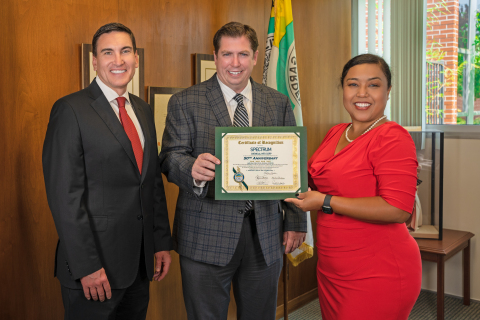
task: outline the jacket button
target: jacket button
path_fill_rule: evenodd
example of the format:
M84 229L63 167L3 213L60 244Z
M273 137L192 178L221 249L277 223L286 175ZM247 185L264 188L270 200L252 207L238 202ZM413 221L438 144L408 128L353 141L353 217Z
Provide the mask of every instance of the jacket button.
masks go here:
M143 216L142 215L138 215L137 218L138 220L142 220L143 218Z
M143 183L141 186L141 189L145 188L144 187Z
M239 215L240 214L244 214L243 210L238 210Z

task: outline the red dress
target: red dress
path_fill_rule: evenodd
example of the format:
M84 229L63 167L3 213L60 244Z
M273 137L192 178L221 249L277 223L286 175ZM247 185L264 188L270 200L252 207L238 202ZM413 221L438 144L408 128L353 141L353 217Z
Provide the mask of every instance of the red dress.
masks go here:
M318 255L317 274L319 297L323 320L396 319L407 319L421 290L421 260L418 246L409 233L405 224L393 223L378 224L365 222L335 213L330 215L319 211L317 219L317 240L316 244ZM318 149L308 163L311 187L325 194L352 198L380 196L390 204L408 212L412 212L416 188L417 166L415 146L408 132L394 122L388 122L359 137L335 155L334 154L337 144L348 124L339 124L331 129Z

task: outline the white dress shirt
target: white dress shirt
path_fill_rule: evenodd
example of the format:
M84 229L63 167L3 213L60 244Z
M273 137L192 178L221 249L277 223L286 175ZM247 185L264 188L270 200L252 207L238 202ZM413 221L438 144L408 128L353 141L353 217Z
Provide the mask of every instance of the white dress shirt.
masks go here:
M109 102L118 119L120 122L119 107L116 98L120 97L115 91L103 83L97 75L96 81L100 88L103 93ZM125 107L126 111L128 115L132 121L136 129L141 143L142 149L144 149L144 144L145 140L143 132L135 113L129 100L129 94L127 90L122 96L126 98Z
M225 100L226 105L231 119L233 125L234 116L237 105L237 101L233 99L237 93L222 82L217 76L218 81ZM249 126L252 127L252 116L253 96L251 83L249 80L247 86L243 89L241 93L244 97L243 99L243 103L247 111L249 119ZM206 181L201 181L198 185L194 178L194 191L197 195L201 194L206 183Z
M222 83L220 79L217 78L224 97L229 113L232 123L233 123L235 111L237 106L237 102L233 99L237 93L226 85ZM243 99L243 103L247 111L249 119L249 126L252 127L252 107L253 103L251 82L249 80L248 83L241 93L244 97Z

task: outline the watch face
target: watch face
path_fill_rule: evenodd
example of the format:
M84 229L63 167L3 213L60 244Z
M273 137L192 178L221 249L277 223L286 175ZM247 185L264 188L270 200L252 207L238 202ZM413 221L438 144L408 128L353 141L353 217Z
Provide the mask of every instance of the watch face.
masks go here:
M323 212L328 214L332 214L333 212L332 208L329 206L322 206L322 210Z

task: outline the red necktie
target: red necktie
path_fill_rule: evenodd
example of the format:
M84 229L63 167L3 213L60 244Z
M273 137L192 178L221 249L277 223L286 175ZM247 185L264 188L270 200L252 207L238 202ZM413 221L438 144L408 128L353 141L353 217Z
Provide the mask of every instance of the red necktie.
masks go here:
M143 151L139 137L135 126L130 117L129 117L125 108L125 102L127 98L123 97L116 98L119 108L120 121L125 131L131 142L135 157L139 170L140 174L142 173L143 157Z

